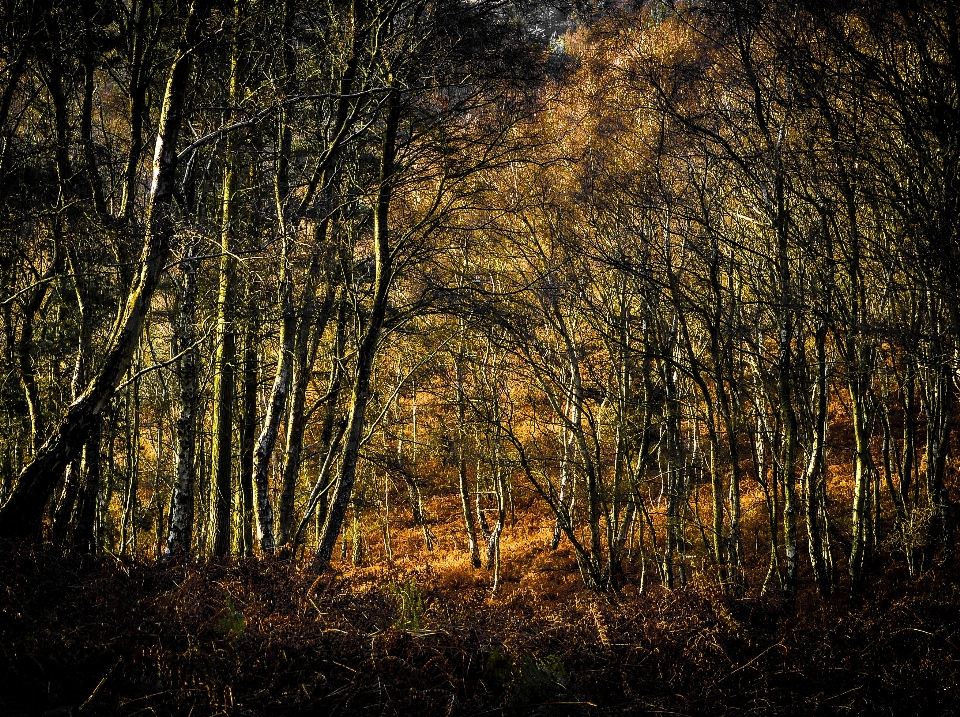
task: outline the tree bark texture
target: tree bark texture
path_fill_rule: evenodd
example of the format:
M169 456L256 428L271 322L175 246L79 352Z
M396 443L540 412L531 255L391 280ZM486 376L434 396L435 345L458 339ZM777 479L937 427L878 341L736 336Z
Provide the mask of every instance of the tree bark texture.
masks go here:
M186 254L181 265L182 279L181 301L175 327L175 348L181 355L176 370L179 389L179 407L176 425L175 469L176 477L170 512L169 528L164 553L165 558L190 552L192 540L195 507L197 420L199 387L196 342L197 262L194 256L195 246L191 241L186 248Z

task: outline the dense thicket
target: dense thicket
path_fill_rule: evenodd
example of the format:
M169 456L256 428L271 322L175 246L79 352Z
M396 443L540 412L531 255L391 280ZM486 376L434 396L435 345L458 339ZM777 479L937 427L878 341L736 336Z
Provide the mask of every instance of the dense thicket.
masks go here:
M803 579L828 596L842 583L855 596L879 570L904 565L912 577L953 560L952 457L960 313L960 29L955 2L851 3L652 2L581 13L575 33L556 11L495 2L353 0L340 3L178 0L61 3L24 0L4 5L0 107L0 261L3 319L0 537L62 550L147 556L310 555L314 571L328 568L340 544L362 563L365 533L379 533L391 558L391 501L401 497L428 550L436 541L429 508L435 495L457 494L469 559L500 577L500 544L520 490L531 489L555 524L552 546L569 545L587 586L615 594L628 579L682 586L702 566L731 598L773 586L792 597Z

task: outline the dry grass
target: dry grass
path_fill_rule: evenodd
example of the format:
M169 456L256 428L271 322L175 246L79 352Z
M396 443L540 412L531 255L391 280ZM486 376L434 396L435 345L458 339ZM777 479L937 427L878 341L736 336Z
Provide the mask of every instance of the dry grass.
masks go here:
M347 564L319 579L293 564L271 561L160 565L108 559L71 561L31 552L6 553L0 565L0 715L33 715L62 707L88 714L331 714L505 715L562 714L947 714L958 706L960 617L955 573L934 573L914 582L893 571L874 582L871 600L853 610L839 600L824 602L805 589L792 607L775 596L733 602L722 596L710 574L696 573L687 588L671 592L655 586L641 596L632 585L615 603L583 590L570 550L545 548L551 525L528 515L505 531L503 589L491 595L489 571L473 569L461 550L422 550L423 536L410 525L394 532L397 559L357 567ZM406 629L396 585L415 591L423 603L415 630Z

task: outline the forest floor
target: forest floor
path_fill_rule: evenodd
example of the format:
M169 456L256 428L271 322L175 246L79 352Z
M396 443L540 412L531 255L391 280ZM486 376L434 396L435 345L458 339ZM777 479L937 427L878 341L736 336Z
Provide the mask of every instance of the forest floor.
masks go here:
M616 601L585 591L570 552L545 548L550 526L514 530L504 545L503 586L491 595L489 571L472 569L461 550L403 551L406 557L355 567L346 563L319 579L297 563L269 559L163 564L111 557L65 559L44 552L3 550L0 558L0 715L514 715L770 715L785 714L960 715L960 585L956 571L934 570L915 580L895 570L875 576L863 603L852 607L842 591L827 601L816 596L806 578L794 603L772 590L759 598L759 575L743 599L723 598L709 569L694 571L686 587L669 591L654 583L641 593L632 574ZM397 554L416 541L415 530L395 533Z

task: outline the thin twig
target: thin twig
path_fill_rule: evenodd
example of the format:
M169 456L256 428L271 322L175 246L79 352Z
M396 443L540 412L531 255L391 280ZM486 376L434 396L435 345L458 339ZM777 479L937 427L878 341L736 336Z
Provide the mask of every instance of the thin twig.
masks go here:
M78 709L78 712L83 710L93 699L106 681L123 659L119 658L107 672L84 702Z
M200 345L209 336L213 328L213 324L204 335L188 347L166 361L152 365L137 372L127 380L118 386L116 390L118 392L146 374L166 367L176 362L188 352Z

